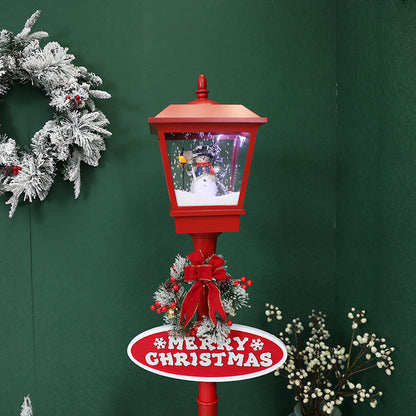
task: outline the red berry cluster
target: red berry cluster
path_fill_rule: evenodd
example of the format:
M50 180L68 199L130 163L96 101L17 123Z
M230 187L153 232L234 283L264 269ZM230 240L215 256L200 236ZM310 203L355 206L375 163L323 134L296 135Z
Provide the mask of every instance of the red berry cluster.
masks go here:
M73 98L76 100L78 105L82 104L81 103L81 100L79 95L77 95ZM68 94L65 98L65 100L70 100L71 98Z
M69 100L69 110L72 112L76 110L81 104L81 100L79 95L77 95L73 98L71 98L68 94L65 98L65 100Z
M176 278L172 276L171 275L170 280L173 284L174 283L173 287L174 291L178 291L180 287L177 283L176 280Z
M234 285L237 286L241 284L241 287L246 291L248 286L252 286L253 282L251 280L247 280L247 278L243 276L244 277L241 277L240 281L236 280L234 281Z
M163 312L168 312L166 311L170 308L169 307L173 309L176 308L177 304L175 302L171 302L170 306L165 305L163 306L162 307L159 301L156 301L154 305L153 303L150 307L150 308L152 311L156 311L159 315L160 314Z
M1 173L5 176L10 176L17 175L22 168L19 166L4 166L4 164L2 170L1 168ZM0 164L0 168L2 167Z
M201 326L197 324L197 326L196 324L190 332L191 337L192 336L196 336L198 330L199 328Z
M22 168L19 166L12 166L13 171L13 175L17 175Z

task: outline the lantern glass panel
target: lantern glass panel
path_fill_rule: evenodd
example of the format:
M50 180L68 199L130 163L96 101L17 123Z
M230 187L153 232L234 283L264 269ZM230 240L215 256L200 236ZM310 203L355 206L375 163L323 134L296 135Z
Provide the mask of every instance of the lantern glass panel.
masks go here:
M248 149L250 134L246 132L186 132L182 133L166 133L165 137L174 187L178 206L234 205L238 204Z

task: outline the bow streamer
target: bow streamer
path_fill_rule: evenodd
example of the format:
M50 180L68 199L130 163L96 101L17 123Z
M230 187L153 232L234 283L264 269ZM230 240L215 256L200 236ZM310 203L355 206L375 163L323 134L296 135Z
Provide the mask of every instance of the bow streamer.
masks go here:
M185 328L194 315L199 305L205 286L208 290L208 297L207 295L209 316L214 325L217 325L215 314L217 311L223 319L226 320L226 313L222 304L220 291L212 279L223 281L227 281L227 276L224 268L225 262L222 258L214 254L206 260L201 250L198 250L186 256L192 264L185 266L184 275L184 280L188 282L195 281L195 282L185 297L183 301L181 310L180 323L186 318L184 325Z

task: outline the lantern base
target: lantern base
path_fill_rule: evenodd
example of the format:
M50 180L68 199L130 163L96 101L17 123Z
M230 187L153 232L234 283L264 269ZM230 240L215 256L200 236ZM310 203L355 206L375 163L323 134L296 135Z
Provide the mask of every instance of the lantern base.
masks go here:
M226 210L222 209L212 209L208 208L202 211L198 210L180 210L171 208L170 209L170 215L175 217L176 232L180 234L184 233L188 234L199 233L211 233L234 232L239 232L240 216L245 214L245 209L239 209Z

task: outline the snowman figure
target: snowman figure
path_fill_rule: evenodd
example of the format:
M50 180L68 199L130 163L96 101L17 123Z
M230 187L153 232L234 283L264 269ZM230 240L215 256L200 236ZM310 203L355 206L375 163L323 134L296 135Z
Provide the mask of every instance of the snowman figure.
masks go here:
M218 166L213 167L212 165L214 157L209 150L208 146L197 146L194 154L193 152L192 164L189 165L187 172L189 176L192 176L191 181L191 193L206 197L215 197L218 191L215 174L220 170Z

